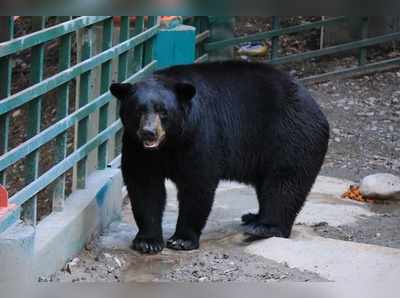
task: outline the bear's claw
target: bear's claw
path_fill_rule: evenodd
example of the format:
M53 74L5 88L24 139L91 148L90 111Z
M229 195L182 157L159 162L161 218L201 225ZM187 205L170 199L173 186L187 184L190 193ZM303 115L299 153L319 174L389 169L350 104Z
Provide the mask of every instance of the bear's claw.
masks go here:
M158 253L164 248L164 244L163 240L157 239L151 239L141 238L136 237L132 242L131 248L141 253L148 254L154 254Z
M171 249L178 250L191 250L198 249L199 247L199 242L195 240L186 240L175 237L171 237L167 242L167 247Z

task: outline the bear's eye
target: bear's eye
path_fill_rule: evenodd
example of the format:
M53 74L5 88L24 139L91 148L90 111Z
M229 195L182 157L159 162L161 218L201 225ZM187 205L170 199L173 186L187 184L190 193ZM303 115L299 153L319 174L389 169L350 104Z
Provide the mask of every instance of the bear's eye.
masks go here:
M145 107L140 105L138 106L136 106L136 113L143 113L145 111Z
M167 117L167 111L164 109L162 109L158 111L159 114L161 118L163 118Z
M155 112L157 112L160 116L161 117L165 117L167 115L167 111L166 110L162 105L156 104L154 107Z

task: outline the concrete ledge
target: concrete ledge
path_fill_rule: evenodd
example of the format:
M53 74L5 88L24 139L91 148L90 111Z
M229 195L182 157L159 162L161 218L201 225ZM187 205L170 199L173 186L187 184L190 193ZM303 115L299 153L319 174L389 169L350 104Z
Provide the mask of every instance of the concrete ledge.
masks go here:
M107 170L97 171L88 178L86 188L82 190L75 191L65 202L64 210L58 213L54 213L45 219L38 225L35 239L34 258L34 276L50 274L60 269L68 259L70 259L80 252L84 247L87 241L113 221L120 220L122 204L122 179L120 170L116 169L105 169Z
M0 282L6 282L14 280L37 280L38 276L51 274L63 267L66 262L78 254L92 237L100 232L112 222L121 219L121 213L123 196L122 189L123 184L120 170L110 168L100 171L96 171L88 177L86 188L72 193L65 201L64 209L60 212L54 212L39 223L35 229L31 226L24 225L20 221L0 234L0 267L7 270L0 270Z
M256 242L246 247L245 251L248 253L258 255L281 263L285 263L290 267L314 272L329 280L341 282L358 282L362 283L397 282L400 275L400 250L392 248L353 242L337 240L315 236L312 232L296 227L295 228L292 239L276 238L272 238Z
M19 221L19 222L4 232L0 234L0 282L18 281L20 283L31 281L32 277L32 267L33 251L35 235L35 231L33 227L29 225L25 225Z

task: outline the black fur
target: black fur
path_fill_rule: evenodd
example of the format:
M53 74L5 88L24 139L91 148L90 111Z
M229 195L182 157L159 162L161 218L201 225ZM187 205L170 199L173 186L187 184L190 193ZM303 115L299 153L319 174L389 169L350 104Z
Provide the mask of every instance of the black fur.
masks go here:
M326 153L329 135L328 122L309 93L287 75L266 64L234 61L228 61L194 65L176 66L155 72L151 77L134 85L125 97L116 86L111 88L112 92L121 99L121 117L125 127L123 139L122 170L139 231L133 243L133 248L146 253L155 253L163 249L162 226L162 216L166 199L165 178L172 180L178 188L179 214L175 233L166 245L174 249L195 249L199 247L199 238L212 207L215 191L221 179L234 180L255 186L260 212L243 216L246 232L252 239L265 238L273 236L289 237L293 223L305 200L319 172ZM156 150L145 150L137 136L140 112L153 109L163 109L162 123L166 131L165 142Z

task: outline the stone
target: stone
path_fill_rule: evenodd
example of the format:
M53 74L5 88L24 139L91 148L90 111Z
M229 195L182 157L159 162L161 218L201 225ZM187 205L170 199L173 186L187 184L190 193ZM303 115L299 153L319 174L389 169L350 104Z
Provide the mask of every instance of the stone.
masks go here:
M375 174L367 176L363 178L360 184L360 191L363 196L368 197L372 197L376 199L396 200L400 200L400 177L391 174L383 173L378 173L380 174Z

